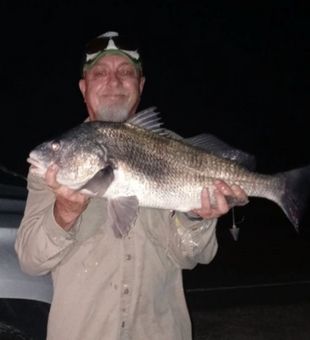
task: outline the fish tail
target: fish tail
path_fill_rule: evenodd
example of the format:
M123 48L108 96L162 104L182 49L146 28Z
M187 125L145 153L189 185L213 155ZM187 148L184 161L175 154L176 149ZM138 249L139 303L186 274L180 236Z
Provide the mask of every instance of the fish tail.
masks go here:
M284 180L285 184L283 193L281 199L279 203L282 208L289 219L294 226L298 233L299 222L307 206L310 192L310 165L304 167L296 169L279 174Z

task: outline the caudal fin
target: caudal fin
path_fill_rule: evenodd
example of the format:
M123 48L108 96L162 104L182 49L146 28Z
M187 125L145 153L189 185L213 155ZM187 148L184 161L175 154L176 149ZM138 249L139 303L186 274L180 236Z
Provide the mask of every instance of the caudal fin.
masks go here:
M285 190L281 200L280 204L287 216L294 226L298 232L299 223L302 216L306 208L309 203L308 201L310 193L310 165L304 167L286 172L281 174L285 180Z

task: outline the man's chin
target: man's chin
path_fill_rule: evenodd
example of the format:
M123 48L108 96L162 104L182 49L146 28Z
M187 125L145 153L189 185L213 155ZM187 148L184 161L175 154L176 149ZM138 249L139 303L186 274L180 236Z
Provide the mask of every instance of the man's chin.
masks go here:
M129 111L126 105L113 105L109 104L111 105L105 105L100 107L97 111L97 116L99 120L117 122L122 122L128 119L129 115Z

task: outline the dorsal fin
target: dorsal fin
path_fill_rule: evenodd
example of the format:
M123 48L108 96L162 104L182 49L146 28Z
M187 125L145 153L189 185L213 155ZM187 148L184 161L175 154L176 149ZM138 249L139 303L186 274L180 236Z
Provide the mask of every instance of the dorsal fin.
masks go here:
M158 134L163 137L177 139L182 139L186 143L193 146L198 147L208 152L220 157L232 160L250 170L254 170L256 166L256 161L254 156L232 147L227 144L216 137L210 134L201 134L197 136L185 139L178 136L178 138L174 138L174 133L170 133L165 129L161 127L163 123L160 121L159 112L155 112L156 107L151 107L139 112L125 122L131 124L132 124L151 131Z
M137 113L132 117L127 120L126 123L132 124L151 131L163 136L167 135L166 134L165 129L161 127L163 123L160 121L159 112L154 111L158 108L154 107L150 107L150 108L144 110Z
M184 142L193 146L203 149L208 152L220 157L234 161L252 171L256 168L256 161L255 156L252 155L232 147L213 135L204 133L187 139L183 139Z

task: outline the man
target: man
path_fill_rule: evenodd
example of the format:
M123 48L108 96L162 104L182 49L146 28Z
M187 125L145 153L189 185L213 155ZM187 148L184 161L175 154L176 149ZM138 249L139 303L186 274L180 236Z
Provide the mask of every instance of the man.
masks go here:
M141 208L135 225L124 239L118 241L106 224L107 214L106 200L99 198L89 198L77 192L73 192L57 183L57 167L52 165L47 171L45 181L33 175L35 168L31 166L28 178L29 193L24 217L19 228L15 247L23 270L31 275L42 275L51 272L54 286L54 295L48 322L48 340L91 340L142 339L191 340L191 325L184 297L182 281L182 269L193 269L197 263L209 263L216 254L217 248L215 229L217 218L230 210L223 195L247 199L243 190L237 186L230 187L221 181L215 183L216 208L211 206L208 189L202 189L202 208L187 213ZM83 77L78 84L84 98L90 120L123 121L135 114L145 82L139 53L134 46L114 32L108 32L87 44L83 68Z

